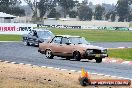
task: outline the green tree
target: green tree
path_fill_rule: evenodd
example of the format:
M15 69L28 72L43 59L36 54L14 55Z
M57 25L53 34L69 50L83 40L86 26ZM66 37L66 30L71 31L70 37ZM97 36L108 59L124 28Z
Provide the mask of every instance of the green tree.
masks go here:
M10 2L9 0L0 0L0 5L5 5L9 6Z
M30 0L24 0L25 2L26 3L27 3L29 7L30 7L33 12L34 13L36 9L34 8L37 8L37 3L39 3L35 0L34 1Z
M38 8L40 12L40 16L41 18L45 15L48 10L50 14L50 12L56 5L56 1L54 0L40 0L39 5L38 3Z
M10 7L16 7L16 4L19 4L20 6L21 2L20 0L0 0L0 5L2 5L9 8Z
M55 8L53 8L50 13L49 12L48 18L56 18L56 13L57 13Z
M91 7L90 9L87 5L83 5L79 7L78 10L78 15L80 20L92 20L92 17L93 13Z
M128 0L128 4L131 5L132 4L132 0Z
M58 4L63 8L64 14L64 18L66 18L67 13L68 15L69 10L71 10L75 5L76 1L70 0L57 0Z
M110 15L111 15L109 11L107 14L106 12L105 19L105 20L109 20L110 19Z
M105 8L104 7L100 5L96 5L95 9L94 18L96 20L102 20L102 18L105 12Z
M4 4L0 4L0 12L2 12L9 13L10 9L8 5L7 6Z
M76 18L77 14L77 12L75 11L69 11L69 17L72 18Z
M24 9L20 9L19 7L14 7L10 10L10 14L14 14L16 16L25 16L25 12Z
M8 6L10 6L10 4L9 0L1 0L0 3L0 12L1 12L10 13L8 12L12 9Z
M24 16L25 15L25 11L23 9L19 9L21 8L16 5L16 4L20 3L18 4L22 3L18 0L0 0L0 12L4 12L10 14L18 16Z
M114 22L115 21L116 13L115 12L111 12L111 21Z
M119 16L119 20L117 21L125 22L123 21L127 20L127 19L129 15L129 11L130 13L129 9L130 11L129 4L130 3L129 0L118 0L116 7L117 12Z
M132 20L132 12L128 17L128 22L131 22Z
M56 18L57 19L61 17L60 13L55 10L57 9L53 8L50 13L49 12L48 18Z

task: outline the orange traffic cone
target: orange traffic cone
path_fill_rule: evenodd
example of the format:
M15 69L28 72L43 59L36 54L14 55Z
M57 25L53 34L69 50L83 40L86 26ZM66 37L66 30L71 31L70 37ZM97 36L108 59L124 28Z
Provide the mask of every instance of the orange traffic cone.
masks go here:
M85 72L83 67L82 70L82 77L85 77Z
M85 77L87 77L88 79L89 74L88 76L88 72L85 72Z

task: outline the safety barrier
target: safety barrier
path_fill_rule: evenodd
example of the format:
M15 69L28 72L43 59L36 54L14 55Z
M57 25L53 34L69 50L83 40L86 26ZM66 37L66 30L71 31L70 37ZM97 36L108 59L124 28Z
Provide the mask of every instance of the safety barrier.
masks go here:
M101 26L103 27L95 26L82 26L84 25L80 26L79 25L77 26L76 26L72 25L74 26L68 25L50 25L38 24L34 24L20 23L0 23L0 34L19 34L17 35L25 34L29 33L33 28L56 28L71 29L91 29L95 30L93 29L104 30L121 30L126 31L131 30L132 32L132 28L124 27L105 27Z

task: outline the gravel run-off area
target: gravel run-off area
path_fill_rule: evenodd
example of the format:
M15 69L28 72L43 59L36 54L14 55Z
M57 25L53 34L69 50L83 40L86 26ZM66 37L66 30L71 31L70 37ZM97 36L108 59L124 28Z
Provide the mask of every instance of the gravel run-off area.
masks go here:
M24 65L16 64L1 62L0 63L0 88L83 88L79 83L78 79L81 74L81 73L78 72L62 71L56 69L56 70L52 68L47 68L35 66ZM131 88L132 88L132 86L88 86L84 88ZM90 78L93 79L118 79L116 78L101 76L93 75L89 74ZM81 71L81 68L80 69Z

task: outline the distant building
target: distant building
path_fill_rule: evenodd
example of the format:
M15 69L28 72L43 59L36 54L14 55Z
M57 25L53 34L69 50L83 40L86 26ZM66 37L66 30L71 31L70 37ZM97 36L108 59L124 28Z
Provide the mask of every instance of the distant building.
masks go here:
M0 23L12 23L14 18L16 18L16 16L15 16L1 12L0 13Z

